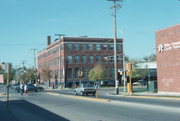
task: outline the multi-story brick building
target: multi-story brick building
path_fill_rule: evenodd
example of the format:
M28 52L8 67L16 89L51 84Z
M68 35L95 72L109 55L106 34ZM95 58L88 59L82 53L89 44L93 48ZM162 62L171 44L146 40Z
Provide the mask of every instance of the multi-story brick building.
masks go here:
M180 24L160 30L156 32L156 39L157 57L157 65L158 83L158 92L161 93L180 93L180 53Z
M55 40L52 44L50 38L48 35L47 47L43 50L37 53L38 59L38 70L41 76L41 69L44 67L48 67L51 71L52 79L51 77L51 82L54 82L56 80L60 83L58 84L63 84L69 87L71 87L73 83L74 84L78 85L79 83L78 73L81 69L82 73L83 71L82 82L86 82L89 81L88 78L88 72L93 68L96 63L102 64L106 69L107 75L106 81L110 81L113 82L114 80L114 48L114 43L113 45L114 40L111 38L97 38L75 37L65 37ZM122 57L123 50L122 49L122 41L121 39L117 39L117 68L120 70L123 66ZM107 56L110 60L106 60Z

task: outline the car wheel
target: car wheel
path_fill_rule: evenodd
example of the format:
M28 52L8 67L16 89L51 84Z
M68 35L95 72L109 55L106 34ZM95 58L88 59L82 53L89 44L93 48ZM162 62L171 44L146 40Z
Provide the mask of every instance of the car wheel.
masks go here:
M39 92L38 91L36 88L35 92Z
M85 94L88 95L88 93Z
M74 94L77 95L77 93L78 92L74 91Z
M81 92L80 95L83 96L83 92Z
M96 93L93 93L93 95L94 97Z

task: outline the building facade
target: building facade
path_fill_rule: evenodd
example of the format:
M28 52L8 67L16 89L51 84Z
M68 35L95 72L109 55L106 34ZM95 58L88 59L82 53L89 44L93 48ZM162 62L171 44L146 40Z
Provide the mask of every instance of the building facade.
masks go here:
M157 52L156 50L157 58L157 65L158 83L158 92L161 93L180 93L180 24L160 30L156 32L156 44Z
M52 43L50 37L48 37L47 43L47 47L43 50L38 52L37 54L38 58L38 71L40 74L40 78L41 76L41 71L44 67L48 67L51 71L51 83L62 84L65 86L69 87L73 86L73 84L79 85L80 80L79 80L78 76L78 72L81 71L83 72L82 78L81 82L88 82L88 72L92 69L94 68L95 64L102 64L106 69L107 76L106 81L109 81L113 82L114 80L114 40L111 38L97 38L75 37L65 37L58 39ZM122 41L121 39L117 39L117 68L122 70L123 66L122 53L123 53L122 46Z

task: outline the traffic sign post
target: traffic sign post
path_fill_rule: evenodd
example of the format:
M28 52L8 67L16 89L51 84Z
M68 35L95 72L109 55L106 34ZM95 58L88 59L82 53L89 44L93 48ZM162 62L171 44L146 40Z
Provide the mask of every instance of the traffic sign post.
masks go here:
M83 72L80 70L78 73L79 81L80 79L80 83L81 85L82 75L83 77Z

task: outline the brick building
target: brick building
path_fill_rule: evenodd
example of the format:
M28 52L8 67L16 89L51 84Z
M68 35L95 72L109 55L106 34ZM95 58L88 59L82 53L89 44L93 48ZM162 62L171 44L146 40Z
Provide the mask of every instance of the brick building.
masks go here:
M106 81L109 82L114 82L114 50L114 43L113 45L114 40L111 38L97 38L75 37L63 37L54 41L55 42L51 43L51 39L48 35L47 46L44 50L42 50L37 53L38 59L38 71L41 77L41 69L44 67L48 67L51 71L51 83L62 84L65 86L70 87L74 84L78 85L79 83L78 73L81 69L82 73L83 71L82 82L88 82L88 72L93 68L96 63L102 64L106 69L107 75ZM121 39L117 39L117 66L119 70L122 69L123 65L122 59L122 41ZM103 58L108 58L108 60L107 60Z
M157 65L158 83L158 92L161 93L180 93L180 24L160 30L156 32L156 36L157 60Z

